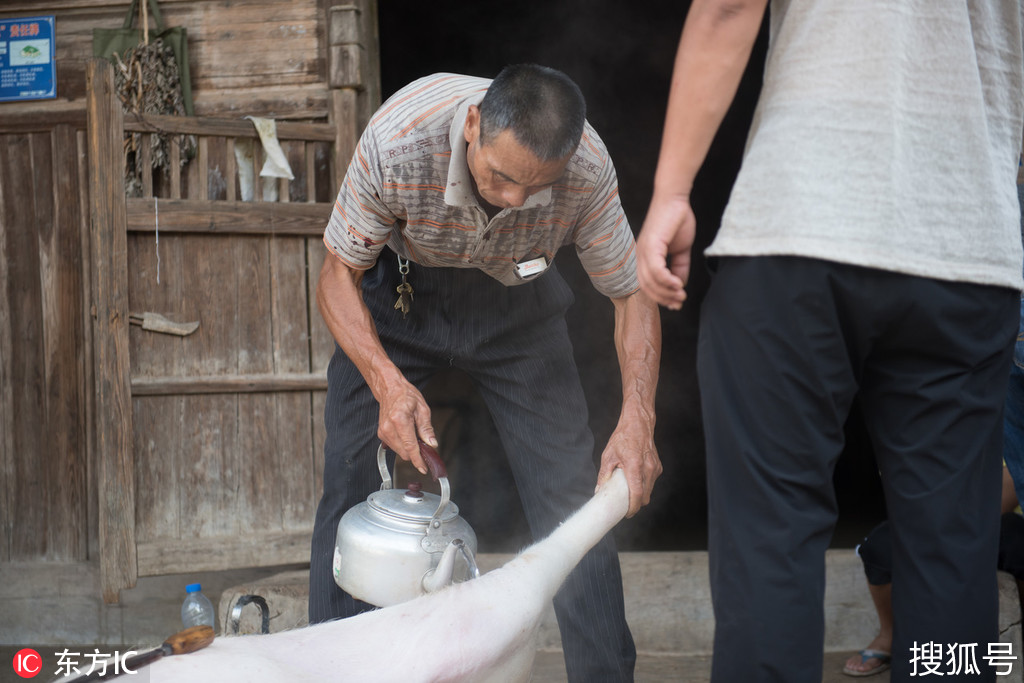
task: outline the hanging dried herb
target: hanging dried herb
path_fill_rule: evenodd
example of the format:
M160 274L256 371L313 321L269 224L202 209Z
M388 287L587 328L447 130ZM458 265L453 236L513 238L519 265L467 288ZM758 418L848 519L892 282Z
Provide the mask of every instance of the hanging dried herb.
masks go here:
M115 88L126 113L186 115L178 68L172 48L158 38L151 43L138 45L125 51L123 55L115 55ZM172 135L160 132L147 133L133 133L125 139L125 173L126 195L130 197L142 197L142 173L158 170L165 178L170 171L169 144L179 144L182 167L194 155L196 143L194 136ZM141 142L143 135L150 135L151 169L142 169Z

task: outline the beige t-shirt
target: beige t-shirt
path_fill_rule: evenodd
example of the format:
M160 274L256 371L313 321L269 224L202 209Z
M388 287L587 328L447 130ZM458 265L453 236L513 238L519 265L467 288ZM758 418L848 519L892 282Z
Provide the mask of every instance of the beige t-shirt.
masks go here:
M771 3L771 35L762 90L742 166L717 236L707 255L797 255L946 280L1022 288L1022 251L1016 181L1024 113L1021 4L1014 0L775 0Z

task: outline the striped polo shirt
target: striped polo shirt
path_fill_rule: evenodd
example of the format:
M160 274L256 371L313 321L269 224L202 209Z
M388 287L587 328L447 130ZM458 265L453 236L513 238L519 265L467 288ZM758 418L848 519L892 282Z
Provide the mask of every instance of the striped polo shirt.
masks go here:
M517 264L543 257L551 264L559 247L574 243L582 264L597 290L612 298L628 296L638 290L634 239L620 203L615 171L606 147L588 122L581 141L557 184L529 197L522 207L502 210L490 220L476 198L466 158L466 144L463 134L468 107L481 101L491 80L452 74L436 74L415 81L393 95L374 115L361 137L341 187L323 239L328 249L350 267L362 270L374 265L385 243L398 254L422 266L477 268L510 287L540 276L544 271L521 277Z

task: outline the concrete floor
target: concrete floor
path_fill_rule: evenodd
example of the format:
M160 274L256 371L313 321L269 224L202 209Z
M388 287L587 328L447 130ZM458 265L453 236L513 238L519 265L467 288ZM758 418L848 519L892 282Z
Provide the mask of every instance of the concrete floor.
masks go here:
M132 642L135 648L157 645L180 626L180 592L185 583L199 581L217 599L221 625L236 592L265 595L272 604L271 627L273 631L302 626L293 616L305 618L309 577L300 568L274 573L268 569L244 574L144 577L135 589L124 591L119 605L97 605L98 573L90 566L55 568L35 565L0 573L0 683L24 681L13 673L12 661L20 643L40 643L35 648L44 658L43 674L32 680L49 681L57 667L56 653L66 646L83 653L95 651L86 643L97 643L101 653L119 649L111 643ZM635 679L640 682L702 683L710 679L711 655L679 655L675 652L710 652L713 620L707 584L706 556L695 553L625 553L621 555L628 618L641 655L638 659ZM827 553L826 629L823 683L851 683L842 672L843 663L856 649L869 643L878 627L858 559L847 549ZM553 611L543 619L532 681L539 683L563 683L567 680ZM1000 572L1000 638L1015 643L1013 652L1020 652L1021 615L1016 584L1011 576ZM482 555L477 559L483 570L500 566L507 557ZM253 621L242 633L257 632L257 613L253 607L242 621ZM1023 667L1015 665L1011 680L1024 683ZM886 672L869 678L872 683L888 683L890 675ZM32 588L47 587L49 594L32 594Z
M635 672L636 683L706 683L710 678L711 657L707 655L677 656L668 655L639 655ZM0 645L0 683L22 683L26 680L50 681L56 661L52 646L39 646L35 648L43 657L45 666L42 673L34 679L19 678L13 671L12 660L22 646ZM567 683L563 657L561 651L539 651L535 662L531 683ZM845 652L825 653L823 683L851 683L852 679L842 674L841 669L845 660L853 653ZM873 683L889 683L889 673L885 672L869 679ZM101 646L101 652L109 652L114 648L110 646ZM84 647L77 647L78 651L93 651Z
M711 659L710 655L675 656L671 655L639 655L635 672L636 683L705 683L710 680ZM531 683L566 683L567 679L561 651L540 651L536 657ZM830 652L825 654L822 683L852 683L855 679L843 674L842 667L853 652ZM867 678L872 683L890 683L889 671Z

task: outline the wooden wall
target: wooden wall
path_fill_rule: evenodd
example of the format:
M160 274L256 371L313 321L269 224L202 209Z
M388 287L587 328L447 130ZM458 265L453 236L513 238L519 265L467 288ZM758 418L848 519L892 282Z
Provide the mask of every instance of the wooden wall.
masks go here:
M253 114L293 119L323 118L327 113L325 1L283 2L276 0L160 0L159 4L166 26L185 26L189 36L190 63L196 115ZM14 0L0 4L0 19L54 14L57 39L55 49L58 66L58 99L79 99L85 97L85 61L92 56L92 29L120 27L130 3L126 0Z
M97 530L97 473L94 437L97 420L92 362L88 172L86 143L85 76L94 28L121 26L129 0L7 0L0 4L0 19L55 15L58 99L0 104L0 561L92 561L100 551ZM166 25L187 27L195 114L231 118L254 115L282 120L324 122L350 116L362 122L379 101L375 0L283 2L279 0L159 0ZM208 292L210 308L225 315L203 320L205 330L221 330L226 337L247 335L260 319L235 320L229 310L249 294L272 306L288 309L300 293L248 288L244 275L259 263L291 273L320 258L313 247L300 247L294 259L266 240L244 254L233 246L223 261L204 251L209 268L240 268L235 291ZM266 330L268 346L239 351L235 368L292 367L282 329ZM289 441L292 435L264 433L259 415L278 412L281 401L302 400L286 397L255 398L253 430L243 430L251 439ZM164 281L184 288L198 286L175 277L177 237L162 234ZM153 278L154 240L142 236L130 244L128 258ZM208 354L186 359L172 353L168 356L139 356L150 372L160 363L205 367L222 361ZM312 512L307 508L278 511L284 529L296 529ZM329 162L328 179L346 164L354 140L335 140L341 164ZM167 312L178 313L184 299L205 294L183 290L179 301L168 301ZM183 430L216 433L217 426L184 421ZM203 505L230 510L238 501L211 499ZM158 409L161 397L139 397L134 402ZM333 196L333 178L318 186L317 195ZM259 499L263 481L242 482ZM144 539L154 520L145 514L140 521ZM297 313L305 322L311 314L305 302ZM230 530L243 532L252 519L244 519ZM137 450L145 451L149 442L136 441ZM133 331L133 353L141 350ZM231 477L245 476L235 467Z

